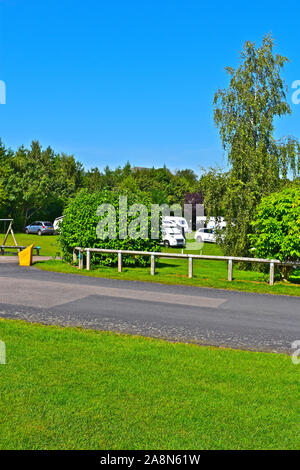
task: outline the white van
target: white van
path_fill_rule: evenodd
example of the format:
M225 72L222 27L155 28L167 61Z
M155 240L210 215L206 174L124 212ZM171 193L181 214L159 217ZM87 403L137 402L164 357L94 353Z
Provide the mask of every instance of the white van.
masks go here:
M168 247L184 247L185 245L185 238L182 233L182 230L176 226L174 227L164 227L163 225L162 230L162 240L164 245Z
M54 220L53 225L55 232L55 233L59 233L60 231L60 224L62 223L64 216L59 216L61 217L58 217Z
M191 228L189 228L188 224L185 218L183 217L168 216L164 216L162 219L163 224L164 222L173 221L178 227L183 228L186 233L190 233L192 231Z
M162 242L165 246L172 247L181 247L185 246L186 241L185 240L182 229L172 220L165 220L163 217L162 222Z

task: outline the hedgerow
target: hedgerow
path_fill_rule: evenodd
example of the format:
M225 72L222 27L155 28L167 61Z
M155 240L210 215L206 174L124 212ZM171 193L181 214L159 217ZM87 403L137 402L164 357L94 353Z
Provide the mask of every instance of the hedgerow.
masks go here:
M74 247L79 246L83 248L100 248L121 250L148 251L160 251L160 240L156 240L139 238L134 239L128 236L124 239L119 238L120 221L119 218L119 194L106 190L99 192L90 192L86 189L79 192L69 203L64 212L64 217L59 238L64 261L72 262L72 255ZM116 237L112 238L108 237L104 239L100 239L97 233L97 226L99 222L106 214L101 216L97 215L97 208L103 204L110 204L114 206L116 213ZM117 264L117 254L99 255L92 255L92 263L96 263L102 265L113 265ZM150 262L149 257L141 256L123 256L123 264L126 266L134 265L145 266ZM128 208L132 204L144 202L148 210L148 234L151 235L150 214L149 201L136 200L139 196L127 193ZM127 227L137 217L127 215Z
M260 257L292 262L300 260L300 183L286 188L279 192L271 194L270 196L263 198L257 209L256 216L252 223L255 232L249 236L252 246L255 250L256 257ZM282 272L283 277L287 278L292 269L283 268Z

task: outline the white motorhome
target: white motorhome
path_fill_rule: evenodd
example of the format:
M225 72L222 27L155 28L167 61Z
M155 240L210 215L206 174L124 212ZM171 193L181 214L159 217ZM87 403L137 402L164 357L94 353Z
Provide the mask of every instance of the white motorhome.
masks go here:
M168 216L164 216L162 219L163 223L166 221L170 221L175 222L176 225L182 229L183 227L184 231L184 232L189 233L192 231L184 217Z
M163 218L162 223L162 241L165 246L172 247L184 247L186 242L183 233L182 228L181 228L172 220L164 220Z

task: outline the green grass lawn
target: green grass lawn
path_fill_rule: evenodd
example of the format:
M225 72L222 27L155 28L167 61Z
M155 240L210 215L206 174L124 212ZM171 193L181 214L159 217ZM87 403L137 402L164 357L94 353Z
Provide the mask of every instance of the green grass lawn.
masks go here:
M44 235L40 236L32 234L18 233L15 235L17 242L19 246L28 246L32 244L36 246L40 246L41 250L40 254L43 256L59 256L60 252L60 248L58 244L58 236ZM5 245L14 245L14 242L10 234ZM2 243L4 236L3 234L0 239Z
M110 333L32 324L14 320L0 320L0 339L5 341L7 350L7 365L0 365L0 420L1 424L0 449L299 449L300 443L299 413L300 367L293 365L290 357L280 354L260 353L212 348Z
M90 271L80 270L78 268L58 260L53 260L35 263L36 267L43 270L83 275L87 276L136 281L156 282L175 285L190 285L194 286L236 290L250 292L286 295L300 296L299 275L295 280L295 284L283 282L276 282L274 286L269 286L268 281L268 275L261 273L249 271L239 271L237 268L234 272L234 280L231 282L227 281L227 267L225 262L211 261L198 261L194 262L194 277L189 280L187 270L187 261L175 260L162 260L156 264L156 272L155 276L150 276L150 268L145 268L133 267L123 268L123 273L118 273L116 267L104 267L94 268Z

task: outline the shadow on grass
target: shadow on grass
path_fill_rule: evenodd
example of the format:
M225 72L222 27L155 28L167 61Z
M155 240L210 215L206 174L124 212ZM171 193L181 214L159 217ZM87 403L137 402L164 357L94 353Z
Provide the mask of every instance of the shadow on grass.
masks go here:
M298 269L294 271L291 275L289 279L289 281L290 283L300 285L300 269Z

